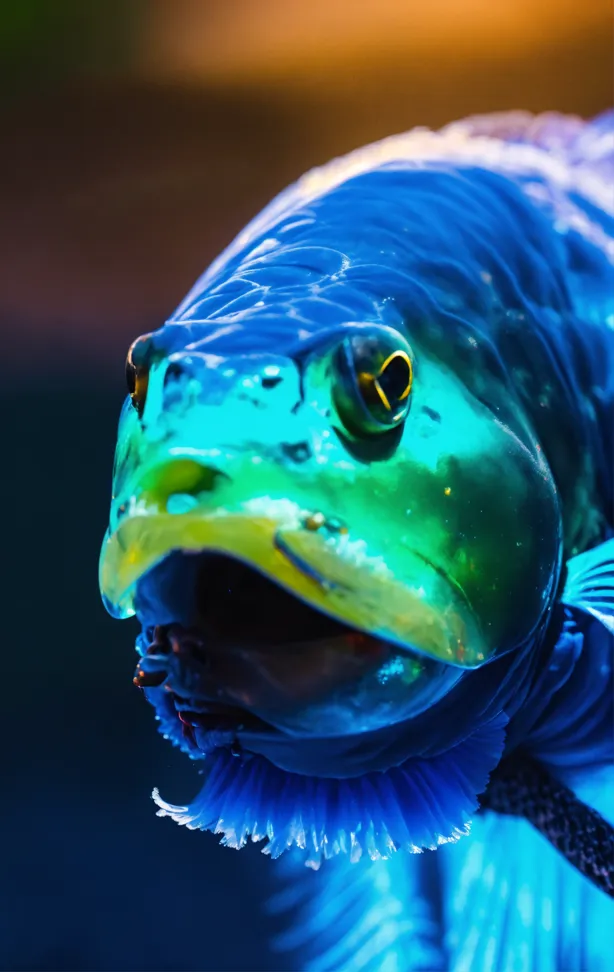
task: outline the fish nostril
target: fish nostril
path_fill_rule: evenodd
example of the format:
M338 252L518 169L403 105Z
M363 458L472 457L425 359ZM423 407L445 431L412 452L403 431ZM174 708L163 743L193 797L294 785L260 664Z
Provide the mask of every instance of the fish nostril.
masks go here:
M273 376L265 376L261 380L261 386L265 389L271 389L275 387L282 382L283 378L279 375Z
M185 366L175 361L168 364L164 377L164 388L168 387L171 383L179 381L188 372Z
M312 452L310 444L306 441L301 441L294 443L281 443L281 450L284 456L293 462L299 464L308 461L312 456Z

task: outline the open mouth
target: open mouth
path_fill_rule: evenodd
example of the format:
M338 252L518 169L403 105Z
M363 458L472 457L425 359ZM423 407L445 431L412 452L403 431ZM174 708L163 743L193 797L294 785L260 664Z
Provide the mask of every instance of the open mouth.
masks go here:
M176 551L145 575L138 584L135 605L144 629L146 647L135 676L135 683L144 688L162 688L171 695L178 717L184 726L222 732L242 731L263 732L275 731L275 722L294 709L325 696L377 666L392 651L385 641L354 630L308 606L249 566L227 555L216 553L187 554ZM257 713L271 713L272 723Z
M240 706L223 703L217 699L215 690L207 693L204 675L210 666L210 651L202 634L197 628L186 628L178 624L158 625L148 631L148 643L133 680L139 688L149 689L162 687L170 694L180 722L187 727L226 731L247 728L264 730L268 725Z
M457 680L461 671L408 651L401 655L396 644L356 629L319 612L253 568L228 555L213 552L187 553L175 551L143 576L136 588L135 607L143 626L142 653L134 680L155 704L163 693L166 710L171 702L184 738L206 752L221 745L233 747L247 734L283 733L291 737L342 735L370 730L424 708Z
M134 509L106 536L100 557L100 586L106 606L115 617L128 617L138 611L137 592L144 577L174 551L197 555L205 551L221 553L243 563L290 593L294 599L352 629L397 645L401 651L411 650L460 668L477 668L489 658L489 647L462 589L443 570L439 570L419 553L387 540L369 545L352 527L332 530L328 521L321 522L295 502L265 496L238 504L236 508L199 506L179 514L163 512L142 498L134 502Z
M309 510L292 500L264 496L239 500L227 485L214 500L208 492L177 510L161 488L137 491L128 502L116 497L112 525L101 551L100 580L105 605L116 618L137 614L143 627L142 656L136 679L159 711L162 705L168 715L170 698L183 725L225 728L224 745L232 733L278 731L289 737L325 738L363 733L412 717L434 703L457 682L463 670L483 663L485 644L462 590L417 552L374 539L368 542L348 524Z

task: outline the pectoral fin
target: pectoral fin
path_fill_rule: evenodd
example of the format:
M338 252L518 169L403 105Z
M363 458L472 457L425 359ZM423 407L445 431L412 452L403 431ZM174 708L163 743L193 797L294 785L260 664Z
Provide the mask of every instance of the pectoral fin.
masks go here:
M567 564L568 574L561 599L564 604L591 614L601 622L614 635L614 537L596 547L570 559Z

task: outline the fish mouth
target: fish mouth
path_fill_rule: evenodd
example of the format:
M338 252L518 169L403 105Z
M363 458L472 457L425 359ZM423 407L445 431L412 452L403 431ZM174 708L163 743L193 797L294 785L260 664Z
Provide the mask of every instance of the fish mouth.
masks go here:
M274 727L260 718L243 706L222 701L217 696L217 691L206 688L212 683L208 673L211 666L211 654L198 629L173 624L152 626L145 634L147 643L137 667L133 681L146 695L165 719L167 730L169 716L174 724L170 729L176 737L178 731L185 746L193 752L209 752L222 746L239 751L238 734L245 732L268 734L276 731Z
M124 517L105 539L100 557L100 586L105 606L115 618L135 615L137 589L144 576L174 552L220 554L246 565L310 608L355 631L397 645L400 649L465 669L480 667L491 655L462 590L418 553L403 550L402 573L381 550L370 550L348 525L340 524L286 499L262 497L244 502L236 509L201 507L177 514L136 505L133 514Z
M419 582L401 582L381 556L352 534L351 526L304 509L291 501L262 497L232 509L202 506L174 514L136 502L104 542L100 568L101 589L108 609L119 618L137 614L143 629L135 681L155 705L163 725L179 724L183 739L193 752L240 745L259 752L252 740L279 733L292 743L298 738L328 738L366 733L411 718L433 705L455 685L464 670L482 663L481 642L471 614L451 582L419 555L405 557Z
M297 713L351 684L392 654L393 646L355 630L315 610L244 563L223 554L174 552L145 574L138 583L135 598L136 612L143 625L139 659L134 681L157 707L177 717L187 747L207 751L220 746L239 747L238 738L284 732L293 736Z
M134 680L157 709L166 730L176 737L178 728L189 750L207 752L222 746L243 751L260 751L264 738L276 733L291 743L302 738L327 738L365 733L418 714L445 694L457 681L462 671L408 651L401 655L397 646L384 639L359 631L317 610L248 565L228 555L207 551L192 553L175 551L145 574L136 585L135 608L144 629L138 643L141 654Z

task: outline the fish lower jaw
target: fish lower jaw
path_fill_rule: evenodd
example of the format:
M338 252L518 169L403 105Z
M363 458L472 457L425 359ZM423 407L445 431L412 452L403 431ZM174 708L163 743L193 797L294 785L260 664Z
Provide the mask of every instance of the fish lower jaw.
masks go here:
M133 682L156 708L166 713L166 723L170 715L177 722L171 731L180 736L183 743L194 752L205 754L223 747L239 755L241 751L238 734L245 731L259 732L276 732L274 728L241 706L222 701L215 697L215 693L203 691L202 675L207 669L206 657L194 635L177 625L155 627L151 642L137 664Z

